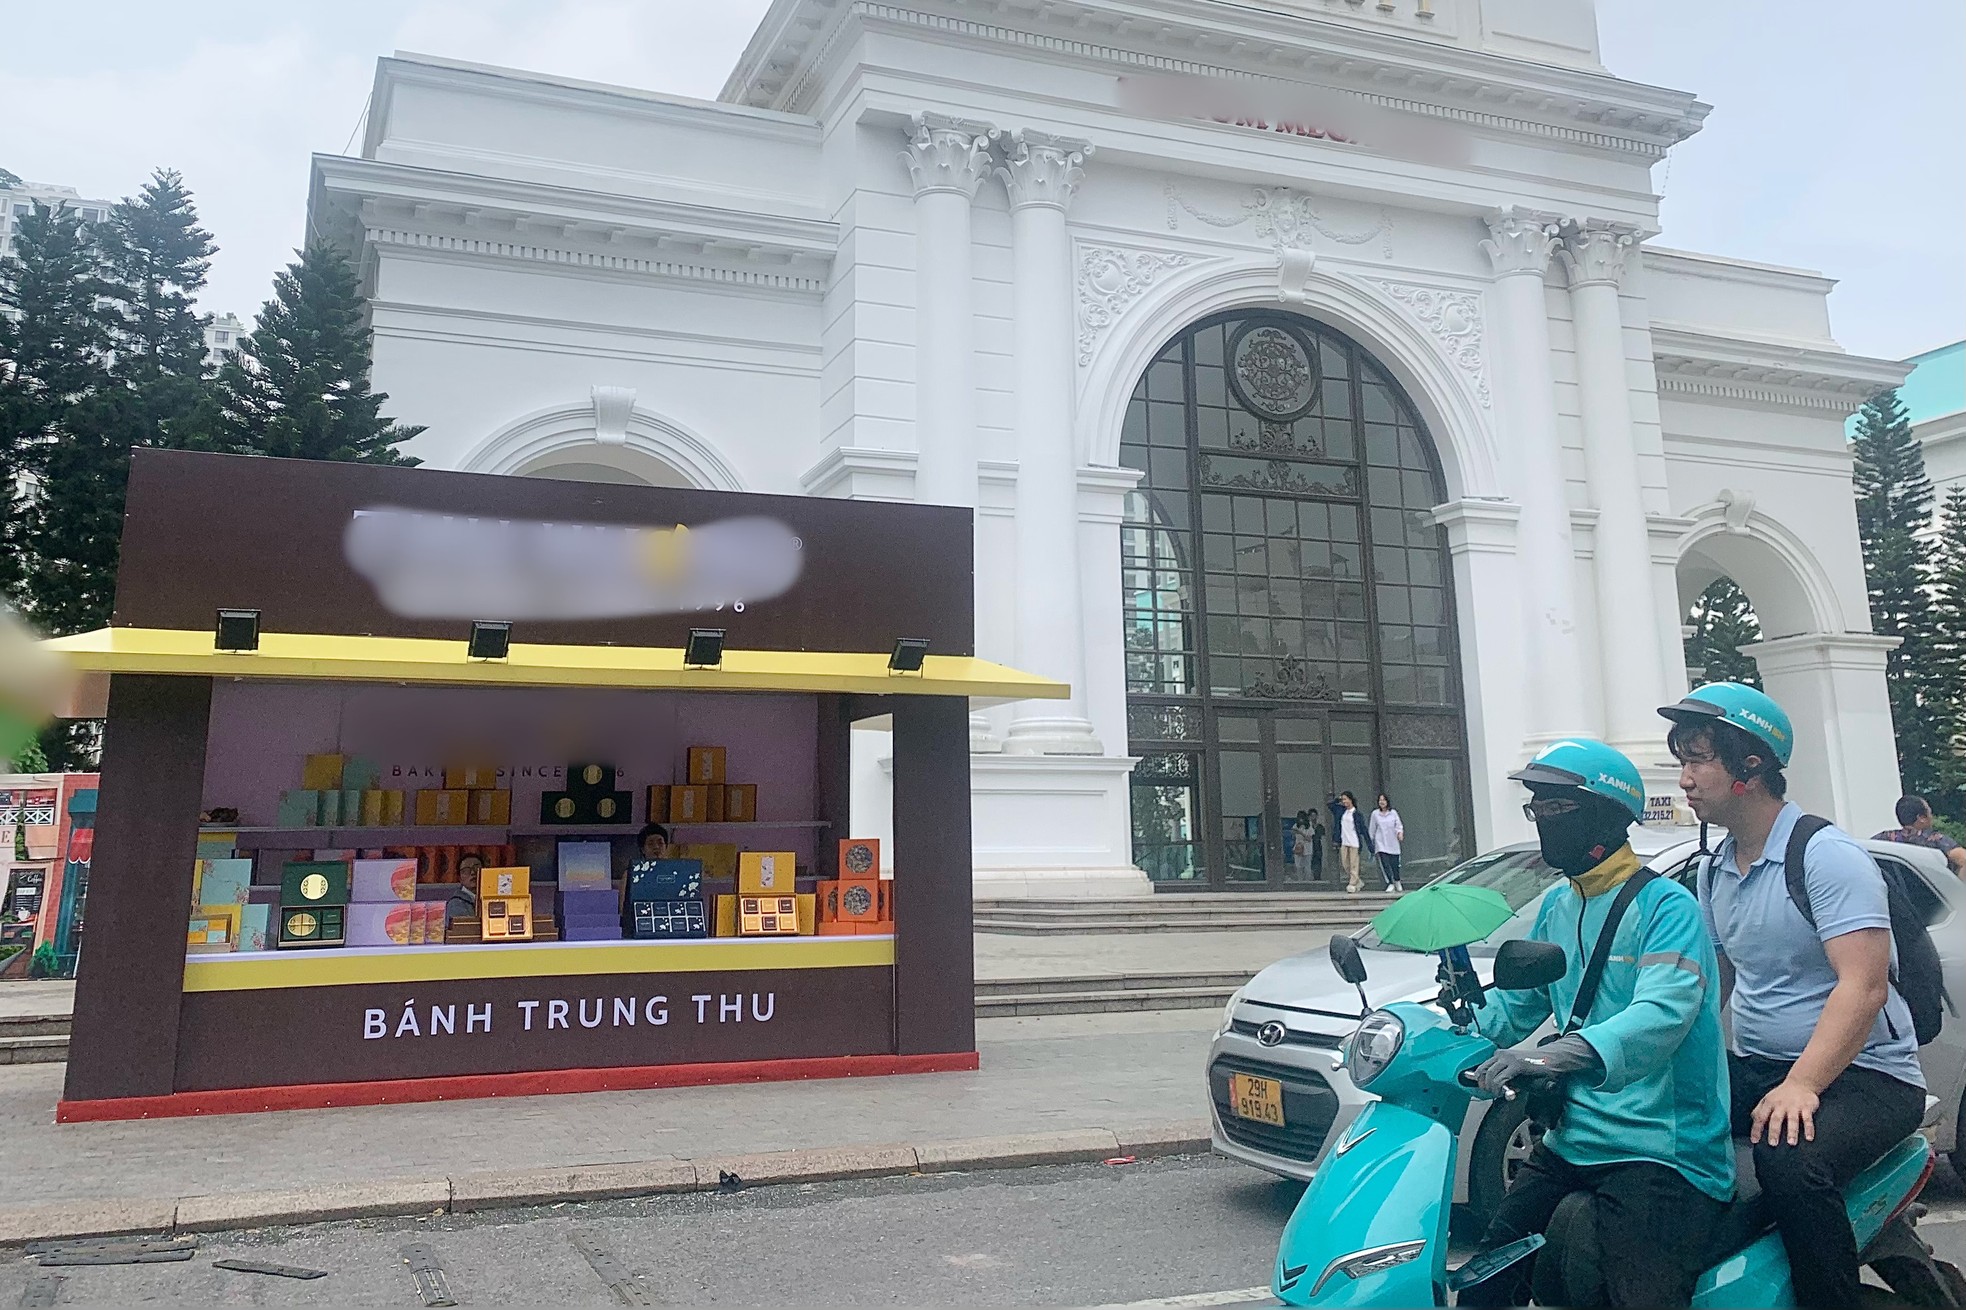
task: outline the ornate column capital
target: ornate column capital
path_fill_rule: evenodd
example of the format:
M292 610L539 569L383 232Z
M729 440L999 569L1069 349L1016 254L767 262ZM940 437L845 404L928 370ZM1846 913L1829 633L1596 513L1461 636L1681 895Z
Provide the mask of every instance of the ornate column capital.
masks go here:
M1542 275L1548 267L1551 254L1559 235L1558 219L1552 215L1511 206L1489 213L1484 220L1491 235L1480 243L1482 250L1490 256L1496 277L1522 274Z
M1083 176L1082 162L1093 153L1093 145L1084 141L1021 129L1013 133L1006 151L1006 164L995 171L1005 184L1012 208L1047 207L1066 210Z
M1597 284L1617 285L1620 280L1628 251L1637 246L1638 230L1633 226L1593 220L1569 222L1563 225L1561 243L1557 255L1564 266L1571 289Z
M912 117L906 147L900 156L911 172L917 196L939 192L955 193L972 200L983 180L991 171L990 143L999 133L992 125L925 111Z

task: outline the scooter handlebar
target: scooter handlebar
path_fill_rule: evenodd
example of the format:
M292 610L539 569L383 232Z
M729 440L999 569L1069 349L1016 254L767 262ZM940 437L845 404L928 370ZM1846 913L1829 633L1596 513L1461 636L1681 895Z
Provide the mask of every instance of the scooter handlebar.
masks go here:
M1463 1069L1457 1076L1457 1080L1461 1085L1472 1088L1479 1085L1474 1075L1474 1069ZM1516 1097L1516 1091L1512 1086L1504 1085L1499 1098L1505 1101L1513 1101Z

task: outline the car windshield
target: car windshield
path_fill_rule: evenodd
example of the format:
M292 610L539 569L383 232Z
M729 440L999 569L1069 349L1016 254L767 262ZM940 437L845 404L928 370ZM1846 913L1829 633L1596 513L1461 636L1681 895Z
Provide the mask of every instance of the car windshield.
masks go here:
M1483 854L1442 875L1436 882L1491 888L1501 894L1515 913L1511 919L1486 938L1469 946L1470 955L1492 956L1504 941L1526 936L1534 921L1540 898L1553 885L1554 877L1536 850L1507 850ZM1365 949L1410 950L1384 942L1372 928L1365 929L1357 941Z

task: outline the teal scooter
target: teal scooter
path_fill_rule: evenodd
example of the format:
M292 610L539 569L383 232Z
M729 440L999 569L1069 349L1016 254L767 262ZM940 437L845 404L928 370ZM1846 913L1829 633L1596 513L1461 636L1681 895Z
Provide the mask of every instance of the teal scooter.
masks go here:
M1356 942L1340 934L1329 947L1338 976L1357 987L1365 1013L1339 1058L1354 1083L1378 1097L1331 1147L1283 1232L1270 1289L1282 1304L1309 1306L1444 1306L1453 1294L1535 1255L1534 1293L1537 1305L1604 1305L1589 1195L1576 1193L1562 1204L1547 1230L1448 1268L1448 1231L1459 1134L1476 1091L1470 1074L1497 1049L1474 1029L1474 1012L1485 996L1464 949L1441 951L1441 991L1434 1007L1400 1002L1373 1010L1365 994L1366 970ZM1966 1307L1966 1281L1954 1266L1936 1259L1915 1230L1917 1196L1933 1169L1934 1154L1925 1137L1914 1134L1853 1181L1845 1193L1863 1259L1892 1291L1885 1303ZM1695 1308L1794 1306L1784 1248L1754 1201L1750 1173L1745 1192L1715 1231L1711 1266L1696 1285ZM1566 965L1559 946L1515 939L1498 948L1491 986L1504 991L1540 988L1562 978Z
M1358 947L1348 935L1337 935L1329 947L1338 976L1357 987L1364 1013L1339 1059L1356 1085L1380 1098L1360 1113L1330 1150L1283 1230L1270 1290L1283 1304L1310 1306L1420 1306L1448 1304L1448 1294L1483 1280L1538 1251L1545 1239L1538 1234L1448 1269L1448 1232L1460 1132L1476 1090L1469 1075L1497 1049L1474 1029L1474 1012L1485 996L1464 948L1441 951L1439 1008L1405 1002L1371 1010L1364 988L1366 969ZM1494 962L1493 987L1504 990L1544 987L1562 977L1567 966L1560 947L1516 939L1502 945Z

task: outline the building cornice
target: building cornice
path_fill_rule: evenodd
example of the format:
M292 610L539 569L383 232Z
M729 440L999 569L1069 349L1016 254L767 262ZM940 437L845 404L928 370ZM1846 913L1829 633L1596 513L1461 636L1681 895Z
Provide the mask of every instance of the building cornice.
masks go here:
M311 211L315 230L359 235L367 245L552 264L617 274L685 278L806 294L824 292L838 240L838 225L824 220L582 190L343 157L315 156Z
M1807 347L1781 346L1654 324L1652 331L1655 367L1660 391L1723 401L1849 414L1877 391L1899 385L1910 370L1902 363Z
M915 0L906 6L878 0L776 0L719 96L726 102L782 110L802 110L836 43L857 24L927 31L951 43L1017 47L1042 57L1135 71L1285 82L1315 82L1385 108L1651 159L1698 130L1709 108L1690 95L1600 75L1328 21L1314 15L1268 12L1188 0L1053 0L1037 10L1003 0Z
M705 101L642 89L573 79L528 70L481 64L403 52L378 60L372 102L365 131L365 155L373 154L386 124L390 100L396 87L411 85L494 94L503 99L519 99L544 104L567 105L686 126L713 126L720 132L766 137L817 146L821 134L819 122L811 117L725 101Z

